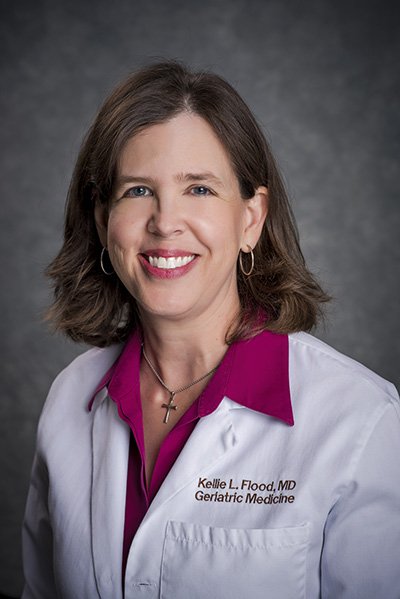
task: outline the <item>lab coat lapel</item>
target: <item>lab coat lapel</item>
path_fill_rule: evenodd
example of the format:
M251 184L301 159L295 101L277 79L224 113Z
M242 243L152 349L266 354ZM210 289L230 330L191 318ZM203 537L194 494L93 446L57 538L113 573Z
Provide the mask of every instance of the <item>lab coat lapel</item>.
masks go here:
M154 510L173 497L187 485L209 469L237 444L238 440L229 412L229 401L225 398L216 411L200 420L194 430L149 508L146 517L150 517Z
M105 389L98 394L93 408L95 412L92 433L93 460L91 505L92 549L94 568L97 586L99 594L102 599L122 599L121 569L124 526L127 468L129 452L129 427L119 418L116 406L108 396Z

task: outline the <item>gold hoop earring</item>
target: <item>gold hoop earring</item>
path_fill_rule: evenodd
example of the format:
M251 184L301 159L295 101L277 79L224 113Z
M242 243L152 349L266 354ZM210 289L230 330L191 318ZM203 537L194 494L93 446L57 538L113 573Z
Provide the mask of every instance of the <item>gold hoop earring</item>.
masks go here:
M113 275L115 271L114 270L111 272L106 271L106 270L104 267L103 261L104 253L107 250L105 249L107 248L103 247L101 252L100 259L100 265L102 270L105 275L109 276Z
M253 272L255 260L254 262L254 255L252 247L248 245L246 246L249 248L249 252L251 255L251 266L250 271L246 272L243 266L242 260L242 256L243 252L241 248L240 250L239 255L239 262L240 268L242 272L245 276L248 276Z

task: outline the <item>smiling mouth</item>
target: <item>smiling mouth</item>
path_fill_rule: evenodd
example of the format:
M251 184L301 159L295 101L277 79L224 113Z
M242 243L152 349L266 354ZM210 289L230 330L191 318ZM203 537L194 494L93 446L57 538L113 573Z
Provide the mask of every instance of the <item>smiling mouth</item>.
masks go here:
M193 254L194 255L186 256L168 257L166 258L162 256L158 257L154 256L144 256L148 260L149 264L155 268L165 270L171 270L185 266L194 260L194 258L197 256Z

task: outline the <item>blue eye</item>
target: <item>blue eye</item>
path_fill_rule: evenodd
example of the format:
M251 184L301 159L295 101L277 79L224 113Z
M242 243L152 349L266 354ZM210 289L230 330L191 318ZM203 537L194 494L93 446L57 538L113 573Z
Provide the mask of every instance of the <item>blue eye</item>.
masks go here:
M208 187L202 186L196 186L192 188L193 193L196 195L207 195L211 193L211 191Z
M130 188L127 192L128 195L131 195L135 197L139 197L146 196L151 194L150 190L147 187L143 186L137 186Z

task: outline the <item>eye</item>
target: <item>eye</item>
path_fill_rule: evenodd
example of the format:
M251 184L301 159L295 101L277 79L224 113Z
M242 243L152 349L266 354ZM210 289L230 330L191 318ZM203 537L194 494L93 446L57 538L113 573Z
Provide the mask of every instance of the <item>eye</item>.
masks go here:
M196 195L208 195L214 193L207 187L203 186L199 185L201 186L196 186L191 189L192 193Z
M152 193L150 189L144 186L136 186L127 190L124 195L136 197L141 197L145 196L152 195Z

